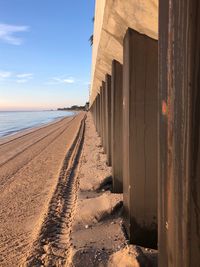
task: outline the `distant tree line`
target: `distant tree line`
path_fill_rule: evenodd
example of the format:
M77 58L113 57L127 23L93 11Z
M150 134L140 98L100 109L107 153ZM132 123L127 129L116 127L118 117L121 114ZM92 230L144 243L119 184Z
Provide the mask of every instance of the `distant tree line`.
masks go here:
M70 107L59 108L56 110L61 111L87 111L89 107L89 102L88 102L83 106L74 105Z

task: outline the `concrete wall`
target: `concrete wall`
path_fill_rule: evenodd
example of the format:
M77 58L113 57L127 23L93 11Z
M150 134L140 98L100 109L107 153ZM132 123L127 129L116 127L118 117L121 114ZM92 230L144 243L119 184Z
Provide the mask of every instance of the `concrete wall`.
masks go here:
M158 38L158 0L114 0L96 0L96 4L94 28L94 37L92 59L92 69L90 102L90 106L94 100L96 95L100 88L102 80L104 80L106 74L111 74L111 70L112 60L115 59L121 63L123 63L123 42L124 36L128 27L132 28L139 32L156 39Z
M153 4L153 1L127 1L115 1L106 1L103 15L108 26L114 12L117 21L115 25L117 29L112 33L112 37L120 44L122 39L117 34L123 31L125 23L119 14L124 13L128 18L130 13L134 22L137 15L128 11L129 3L135 3L135 8L141 2L143 10L137 11L144 15L139 20L137 31L129 29L125 36L123 51L124 55L123 64L123 132L116 138L123 140L123 173L124 219L131 243L149 247L155 247L157 243L156 237L157 233L157 199L158 199L159 267L198 267L200 260L200 132L200 11L199 0L172 0L160 1L159 34L159 70L158 72L158 42L151 38L150 29L146 30L146 35L139 34L140 25L149 18L144 16L145 4ZM111 52L112 41L106 46L100 37L99 44L103 46L97 52L98 63L96 67L98 79L105 79L101 77L105 70L109 73L111 66L110 60L121 56L114 44ZM97 110L100 110L100 130L101 136L108 135L103 129L105 121L104 112L107 108L102 92L100 96L101 102L100 109L95 107L98 100L93 103L92 110L95 123L98 129L98 121ZM113 121L117 113L116 108L121 106L120 99L115 99L115 94L117 89L116 82L120 85L122 76L118 78L112 71L112 83L115 84L112 89L112 103L116 102L112 109L112 127L116 127ZM115 7L107 18L105 14L108 7ZM112 163L115 170L116 158L114 154ZM116 136L111 140L113 147ZM158 197L157 196L157 180L158 182ZM121 5L121 12L117 9Z

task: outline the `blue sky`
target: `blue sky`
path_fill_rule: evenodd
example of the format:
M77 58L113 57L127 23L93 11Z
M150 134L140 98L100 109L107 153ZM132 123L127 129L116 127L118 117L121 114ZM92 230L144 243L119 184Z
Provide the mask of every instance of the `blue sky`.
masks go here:
M47 109L73 105L74 104L84 104L88 99L91 63L91 48L88 40L93 31L94 0L0 0L0 109L6 110L25 109Z

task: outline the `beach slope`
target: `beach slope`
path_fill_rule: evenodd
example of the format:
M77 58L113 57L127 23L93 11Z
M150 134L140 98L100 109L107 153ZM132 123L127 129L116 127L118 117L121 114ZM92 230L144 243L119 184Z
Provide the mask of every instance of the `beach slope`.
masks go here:
M17 266L26 265L35 266L33 260L45 253L45 249L50 250L49 241L55 242L55 237L51 240L47 240L46 236L51 237L50 231L52 226L50 221L54 219L49 214L62 217L62 212L65 212L65 208L62 204L64 198L67 191L63 189L63 180L68 176L73 176L71 172L76 164L80 153L80 148L83 137L85 112L83 112L73 117L69 117L19 136L13 136L5 141L0 143L0 239L0 266ZM69 184L73 184L72 180Z

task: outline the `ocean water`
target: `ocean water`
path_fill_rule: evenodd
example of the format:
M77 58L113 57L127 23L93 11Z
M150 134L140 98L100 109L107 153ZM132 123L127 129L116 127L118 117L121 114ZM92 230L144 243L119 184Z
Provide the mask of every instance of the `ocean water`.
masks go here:
M0 111L0 138L20 132L27 129L43 125L51 122L57 119L74 115L74 112L68 111Z

